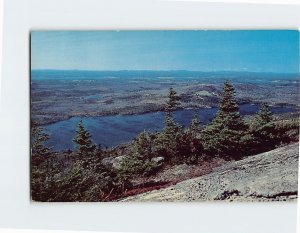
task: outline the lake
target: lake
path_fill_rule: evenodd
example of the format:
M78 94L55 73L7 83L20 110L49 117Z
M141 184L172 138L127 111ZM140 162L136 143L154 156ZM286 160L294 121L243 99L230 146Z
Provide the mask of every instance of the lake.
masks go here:
M119 115L95 117L83 117L82 119L86 128L92 135L94 143L100 144L104 147L112 147L122 143L128 142L135 138L140 133L145 130L150 132L161 131L164 125L164 112L154 112L150 113L133 115ZM74 149L75 145L72 141L76 134L76 127L81 117L72 117L72 118L43 126L45 130L50 136L48 143L49 146L52 146L55 151L70 149ZM217 108L203 108L199 109L187 109L175 111L174 116L175 121L187 127L189 124L194 114L197 114L202 124L206 124L211 121L217 112ZM240 105L240 115L248 115L257 113L259 109L259 105L244 104ZM296 110L291 107L271 107L270 109L274 114L292 112Z

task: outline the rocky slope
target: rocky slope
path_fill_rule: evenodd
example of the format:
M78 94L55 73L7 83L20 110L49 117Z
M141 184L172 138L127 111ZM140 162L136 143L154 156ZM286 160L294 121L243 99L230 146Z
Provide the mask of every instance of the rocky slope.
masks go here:
M272 201L291 200L297 198L298 176L299 143L294 144L279 148L272 151L260 154L235 162L230 163L214 169L212 173L199 177L181 182L166 188L149 192L126 198L120 201L136 201L140 202L151 201L182 201L186 202L197 201L211 201L216 200L239 201Z

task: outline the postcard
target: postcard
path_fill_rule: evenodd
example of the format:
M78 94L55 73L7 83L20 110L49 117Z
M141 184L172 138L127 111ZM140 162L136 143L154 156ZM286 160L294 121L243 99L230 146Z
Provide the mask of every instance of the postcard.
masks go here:
M31 31L31 38L31 188L32 201L47 202L165 202L232 201L284 201L297 199L299 144L299 30L169 30L99 31Z

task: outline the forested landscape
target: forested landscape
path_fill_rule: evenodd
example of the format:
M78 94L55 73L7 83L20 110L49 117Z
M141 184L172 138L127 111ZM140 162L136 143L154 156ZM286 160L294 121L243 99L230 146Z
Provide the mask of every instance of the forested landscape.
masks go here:
M211 173L214 168L250 157L255 155L298 142L299 138L299 119L297 115L284 118L279 118L272 113L268 104L261 101L259 110L255 115L243 117L239 111L239 102L237 101L235 87L230 81L225 81L220 92L217 104L218 110L212 121L206 123L200 122L200 116L195 114L187 127L180 124L174 118L174 112L179 108L184 95L177 95L176 86L169 88L165 101L162 105L164 113L164 126L161 131L151 132L144 130L130 142L107 148L93 141L93 136L85 126L83 121L79 120L73 141L76 145L75 149L57 151L52 148L47 143L51 136L46 133L41 124L34 121L31 122L31 187L32 201L52 201L57 202L68 201L118 201L133 195L167 187L185 180ZM179 166L188 172L182 174L176 170Z

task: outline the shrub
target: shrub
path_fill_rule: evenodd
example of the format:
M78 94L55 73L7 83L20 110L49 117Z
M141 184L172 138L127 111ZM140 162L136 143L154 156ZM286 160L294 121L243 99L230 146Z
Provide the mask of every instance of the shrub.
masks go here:
M132 149L131 153L125 157L121 164L121 168L118 171L119 177L125 180L133 178L139 176L143 176L150 175L156 172L163 165L159 162L152 159L157 156L157 152L155 147L155 143L156 135L154 134L150 134L143 132L135 139L131 145Z
M249 132L252 136L253 140L251 144L252 149L252 153L258 153L266 151L273 149L278 142L278 137L275 126L272 113L269 109L269 107L266 103L262 103L264 104L261 104L260 109L257 115L250 121Z
M59 168L60 161L57 159L53 159L51 165L48 170L43 167L39 169L34 168L32 179L32 198L36 201L62 201L66 202L73 201L103 201L107 200L112 192L116 193L120 192L115 175L112 171L107 170L102 164L102 163L95 158L75 158L74 161L65 168L61 166Z
M276 131L278 138L278 144L286 144L294 141L297 142L299 141L299 119L291 119L289 120L283 120L275 122Z
M235 99L235 92L233 87L227 80L224 84L223 92L221 98L219 106L219 110L216 115L211 124L207 125L202 132L203 141L203 145L206 153L212 156L218 156L222 157L226 159L240 159L242 155L243 151L243 140L246 133L247 127L240 115L238 105Z

